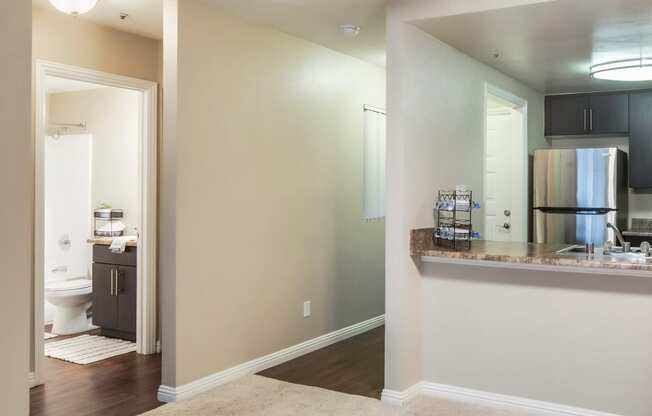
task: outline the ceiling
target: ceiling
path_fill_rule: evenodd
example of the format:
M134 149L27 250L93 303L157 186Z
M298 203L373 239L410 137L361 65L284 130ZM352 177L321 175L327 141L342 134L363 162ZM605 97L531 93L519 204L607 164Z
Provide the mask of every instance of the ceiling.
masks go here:
M652 0L558 0L550 2L437 18L414 22L418 27L451 46L540 91L548 93L561 93L618 90L652 87L652 82L637 83L595 80L589 77L590 65L609 61L639 57L642 52L646 56L652 56Z
M380 66L385 66L385 6L388 0L203 0L220 7L230 13L252 22L267 25L281 31L307 40ZM157 39L162 39L162 0L99 0L97 5L90 13L77 17L121 30ZM350 24L362 27L359 35L355 37L346 36L339 29L339 25ZM47 0L32 0L35 5L54 10ZM121 21L119 16L122 12L130 14L126 21Z
M151 38L158 39L162 39L162 32L163 0L98 0L96 7L88 13L75 18L86 20L120 30ZM56 11L54 7L50 5L49 0L33 0L34 5L51 10ZM120 13L127 13L129 16L124 20L120 20Z
M252 22L268 25L281 31L310 41L381 66L385 66L385 7L388 0L224 0L206 0L234 14ZM339 29L339 25L350 24L362 27L359 35L355 37L346 36Z
M67 92L72 92L96 89L101 88L109 88L105 86L91 83L50 76L45 77L45 89L47 93L51 94Z

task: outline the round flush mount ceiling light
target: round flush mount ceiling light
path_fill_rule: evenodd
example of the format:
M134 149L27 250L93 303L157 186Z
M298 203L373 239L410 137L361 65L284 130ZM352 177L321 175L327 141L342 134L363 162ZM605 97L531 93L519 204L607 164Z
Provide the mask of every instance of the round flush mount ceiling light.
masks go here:
M344 24L339 26L340 31L347 36L354 37L358 35L362 29L358 26L349 24Z
M99 0L49 0L50 4L60 11L67 14L74 15L74 16L83 14L88 12L94 8L98 1Z
M592 77L597 79L619 81L652 81L652 58L637 58L632 59L608 62L591 66L590 72Z

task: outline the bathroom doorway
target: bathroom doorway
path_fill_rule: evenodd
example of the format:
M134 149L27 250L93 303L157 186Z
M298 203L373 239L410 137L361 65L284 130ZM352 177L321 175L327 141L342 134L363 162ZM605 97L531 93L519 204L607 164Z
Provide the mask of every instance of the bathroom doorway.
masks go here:
M527 101L494 86L487 84L485 89L484 140L484 169L483 173L484 183L484 232L483 239L490 241L513 242L527 242L527 234L528 153L527 144Z
M44 383L44 355L79 364L95 362L134 350L141 355L157 353L156 256L156 213L157 83L47 62L36 61L36 114L35 231L33 364L29 376L31 387Z

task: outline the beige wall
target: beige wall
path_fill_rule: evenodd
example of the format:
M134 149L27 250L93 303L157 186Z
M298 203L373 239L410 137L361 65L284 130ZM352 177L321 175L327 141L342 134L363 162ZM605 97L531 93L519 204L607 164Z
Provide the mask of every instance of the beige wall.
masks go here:
M4 237L0 243L0 263L3 273L0 295L0 314L4 317L0 342L0 399L3 414L21 416L28 415L28 391L27 378L29 363L29 291L31 268L32 199L33 157L30 137L31 5L23 0L3 0L0 4L0 25L2 32L0 39L0 55L2 62L0 66L0 116L2 150L0 154L0 192L3 201L0 206Z
M546 272L429 264L423 264L420 268L422 283L421 293L422 311L422 380L590 409L616 415L647 416L652 415L652 403L650 399L652 359L652 326L648 323L652 312L652 280L646 278Z
M139 169L140 103L141 93L134 91L115 88L100 88L83 91L49 94L49 122L74 123L84 122L88 125L86 131L93 136L92 148L91 207L95 208L101 203L108 203L125 211L124 222L126 226L126 233L132 234L139 223Z
M422 281L420 274L409 255L409 231L414 228L431 227L434 222L432 212L434 192L440 189L454 189L456 185L463 184L473 191L476 201L483 201L484 97L486 82L520 97L528 102L528 150L549 146L543 136L544 99L543 95L442 43L390 12L388 31L388 124L386 274L387 339L386 362L386 388L402 390L419 381L421 369L420 357L422 346L419 339L421 314L419 301ZM474 229L483 231L483 215L481 210L474 217Z
M363 103L384 106L385 74L382 69L302 40L262 27L244 23L196 0L179 3L178 32L178 82L176 162L176 375L162 382L181 384L384 313L383 222L366 223L361 220L363 125ZM303 301L312 300L312 317L305 320L301 314ZM163 349L168 348L164 328Z
M59 63L83 67L100 71L153 81L158 81L160 77L160 41L131 34L96 24L61 13L34 7L33 12L33 58Z
M159 154L159 281L162 358L162 384L169 386L176 386L176 346L177 342L176 331L176 289L177 285L176 248L176 188L177 160L176 151L177 129L177 89L178 15L177 0L164 0L163 69L164 82L163 99L164 104L163 132Z
M543 96L449 47L403 21L402 2L396 2L388 17L388 125L386 275L386 389L403 390L421 380L635 416L652 415L652 408L649 400L652 334L646 318L651 312L652 282L621 277L598 277L590 275L523 271L422 263L409 256L409 229L433 226L432 207L433 191L463 182L475 190L482 190L482 99L484 82L488 82L529 100L530 150L550 145L543 137ZM506 1L433 1L429 4L443 6L484 7L505 5Z

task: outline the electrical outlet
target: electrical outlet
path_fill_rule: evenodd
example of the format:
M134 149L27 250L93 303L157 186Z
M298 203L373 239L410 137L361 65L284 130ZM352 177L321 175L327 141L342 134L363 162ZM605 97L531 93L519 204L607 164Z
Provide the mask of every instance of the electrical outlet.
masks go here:
M306 318L310 317L311 315L311 301L305 301L303 305L303 317Z

